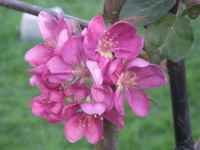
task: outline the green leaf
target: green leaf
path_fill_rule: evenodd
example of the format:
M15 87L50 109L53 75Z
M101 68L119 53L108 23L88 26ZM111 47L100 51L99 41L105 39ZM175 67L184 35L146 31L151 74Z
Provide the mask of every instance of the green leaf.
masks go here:
M188 55L189 52L192 46L194 39L193 31L190 22L190 20L182 16L180 16L168 15L148 27L145 32L145 47L149 52L151 57L152 56L158 55L162 58L166 58L174 60L178 60L183 58Z
M144 20L144 24L148 24L154 22L154 21L159 19L160 17L165 16L174 5L175 4L175 0L126 0L126 1L121 10L120 17L121 19L126 18L128 18L132 16L141 16L145 18Z
M200 16L200 4L196 5L194 5L186 9L183 13L183 15L187 14L191 19L195 19Z

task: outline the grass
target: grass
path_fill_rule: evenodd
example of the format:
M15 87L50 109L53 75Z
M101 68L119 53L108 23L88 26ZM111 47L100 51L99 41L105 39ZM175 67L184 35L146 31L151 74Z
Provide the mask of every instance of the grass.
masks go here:
M63 125L49 125L46 121L33 117L31 113L30 104L31 97L38 94L38 90L31 88L28 84L28 79L29 77L27 73L28 66L24 61L24 53L37 42L25 43L20 41L17 37L21 14L13 11L2 8L0 8L0 60L0 149L3 150L82 150L90 150L94 148L83 140L75 144L70 144L64 139L63 132ZM155 102L152 105L151 115L145 119L136 118L131 112L129 108L127 111L126 126L119 134L119 150L156 150L160 149L165 150L172 150L174 147L174 141L173 128L170 99L168 86L165 87L157 90L153 90L151 94ZM200 38L200 27L199 29L200 20L193 22L196 40L191 54L188 58L187 65L188 93L189 95L193 136L196 140L200 135L200 130L199 126L200 120L199 112L200 104L199 99L200 95L199 91L200 87L200 69L199 71L200 60L198 55ZM67 13L82 17L88 19L92 17L92 15L99 13L101 9L100 0L85 0L83 4L81 0L43 0L26 0L29 2L35 3L47 7L52 7L56 4L64 8Z

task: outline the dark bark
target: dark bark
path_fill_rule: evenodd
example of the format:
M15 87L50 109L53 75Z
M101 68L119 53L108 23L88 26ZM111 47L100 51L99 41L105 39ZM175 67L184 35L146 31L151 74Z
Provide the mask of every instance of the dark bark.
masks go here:
M117 133L118 133L117 129L114 125L109 122L105 121L104 124L104 139L97 144L96 146L96 150L117 150Z
M173 115L174 125L176 144L176 150L194 150L194 146L192 138L192 133L190 123L189 108L187 94L186 76L186 72L184 60L179 61L175 62L168 60L167 62L168 72L170 80L170 84L172 103Z
M195 150L200 150L200 140L196 142L195 145Z
M19 11L24 12L37 16L40 12L41 11L47 11L53 15L57 16L56 15L55 12L51 11L48 9L43 8L39 6L31 4L17 0L0 0L0 6L6 7L12 9ZM73 16L67 15L65 15L65 18L74 20L80 23L82 27L87 25L87 21L84 20Z
M113 23L117 21L118 21L121 9L126 1L127 0L106 0L104 4L104 14L103 12L104 17L108 22Z
M167 63L168 72L170 80L170 85L172 104L173 114L174 126L175 134L176 146L176 150L194 150L194 145L192 137L192 132L190 123L189 108L187 93L186 76L186 71L185 64L184 60L182 60L175 62L168 60ZM176 14L179 8L180 0L176 0L176 4L175 5L170 11L171 13Z

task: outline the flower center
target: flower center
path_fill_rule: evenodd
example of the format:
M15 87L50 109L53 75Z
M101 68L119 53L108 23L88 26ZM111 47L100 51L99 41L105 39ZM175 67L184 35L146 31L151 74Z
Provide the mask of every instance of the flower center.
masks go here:
M102 122L103 118L103 117L96 114L94 115L90 115L82 114L82 115L79 120L79 125L83 127L83 128L87 128L92 126L91 121L92 123L92 120L96 119L100 119Z
M74 73L75 75L80 77L84 77L89 75L89 72L85 65L82 63L80 64L75 66L74 69Z
M49 41L45 42L46 45L51 48L56 48L56 42L53 40L47 40Z
M124 72L126 73L122 73L119 77L118 81L117 82L117 86L121 89L124 87L133 87L137 85L136 80L137 77L135 73L133 72Z
M98 53L102 56L110 59L114 57L113 52L113 50L116 46L117 42L116 41L112 41L114 40L106 35L99 41L97 52L100 52Z
M102 50L98 52L100 53L99 54L104 57L112 59L110 58L113 58L113 53L111 51L107 50Z

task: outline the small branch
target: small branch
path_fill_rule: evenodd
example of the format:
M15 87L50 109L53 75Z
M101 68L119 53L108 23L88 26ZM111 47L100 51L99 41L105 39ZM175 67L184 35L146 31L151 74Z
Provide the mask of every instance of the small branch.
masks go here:
M0 6L5 7L19 11L28 13L33 15L38 16L38 14L42 11L47 11L53 15L57 16L56 15L55 12L48 9L43 8L39 6L31 4L17 0L0 0ZM87 26L87 22L88 23L86 20L80 19L80 18L69 15L64 15L66 19L71 19L80 23L82 27L83 26Z
M116 127L114 125L109 122L105 121L104 124L104 139L97 144L96 146L96 150L116 150L117 148L117 132L118 132Z
M104 18L110 22L113 23L117 21L118 21L121 9L126 1L127 0L106 0L104 4L104 11L103 15L104 13Z

